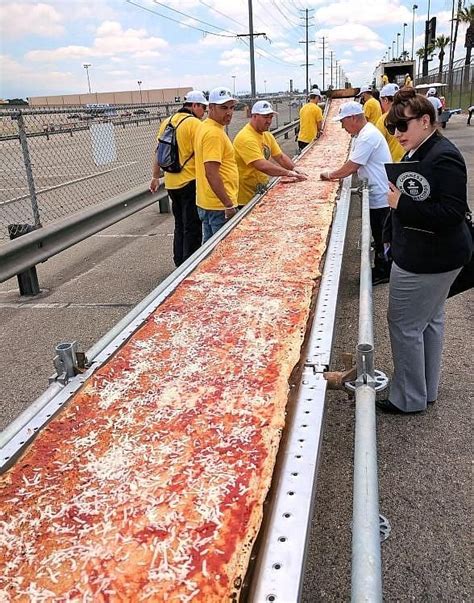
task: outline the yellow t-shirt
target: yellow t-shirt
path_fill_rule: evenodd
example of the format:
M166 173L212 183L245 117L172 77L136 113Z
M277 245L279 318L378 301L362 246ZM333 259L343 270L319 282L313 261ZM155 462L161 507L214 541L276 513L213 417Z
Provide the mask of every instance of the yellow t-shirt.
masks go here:
M404 149L398 141L395 136L390 134L385 126L385 119L388 113L389 112L385 112L377 121L376 126L380 132L381 132L388 144L392 159L395 162L399 162L405 153Z
M205 162L216 162L220 163L219 171L226 191L235 206L237 205L238 189L238 173L233 146L223 127L211 118L207 118L201 125L197 133L195 142L196 170L196 179L197 193L196 202L199 207L210 210L224 210L224 205L211 189L205 173Z
M170 119L173 126L179 125L176 132L180 164L184 166L180 173L173 173L165 172L164 183L166 189L178 189L183 187L191 181L195 179L195 168L194 145L196 130L201 126L201 121L193 115L183 112L179 112L167 119L163 120L160 125L158 132L157 139L161 136Z
M236 136L233 143L239 175L239 184L238 205L246 205L256 193L258 184L265 184L269 181L269 176L252 166L251 163L260 159L268 159L281 155L282 151L275 138L270 132L258 133L249 123L241 129Z
M322 121L323 117L321 108L315 103L308 102L301 108L299 113L300 119L300 129L298 137L298 141L309 143L313 141L316 138L318 131L317 123Z
M364 103L363 108L364 114L367 120L374 125L375 125L378 120L382 114L381 106L379 102L375 98L371 97Z

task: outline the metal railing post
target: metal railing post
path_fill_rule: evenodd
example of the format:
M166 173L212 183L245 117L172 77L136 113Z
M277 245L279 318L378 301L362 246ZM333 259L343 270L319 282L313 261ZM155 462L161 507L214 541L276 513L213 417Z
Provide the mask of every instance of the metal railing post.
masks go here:
M12 115L12 119L17 121L18 125L18 131L23 157L27 179L28 186L35 228L39 228L42 227L37 200L35 185L27 138L24 120L22 112L20 110Z
M359 326L359 342L357 348L357 376L355 393L356 413L354 455L353 516L352 539L352 578L351 599L353 603L371 602L378 603L382 601L382 588L377 465L375 410L375 397L373 327L371 267L370 252L371 233L369 211L368 188L364 184L362 198L362 229Z

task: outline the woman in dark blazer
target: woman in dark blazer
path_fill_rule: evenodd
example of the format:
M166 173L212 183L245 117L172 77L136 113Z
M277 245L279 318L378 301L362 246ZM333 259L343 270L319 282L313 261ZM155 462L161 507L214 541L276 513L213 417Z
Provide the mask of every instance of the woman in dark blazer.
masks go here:
M451 285L463 265L469 262L472 251L472 239L466 222L467 202L467 176L465 162L458 149L437 130L434 110L431 103L413 89L402 89L395 95L393 104L385 120L388 131L395 136L407 152L401 161L416 162L414 169L397 177L397 187L390 182L389 203L391 209L389 225L393 262L390 280L388 318L394 367L389 399L376 403L380 410L387 412L420 412L437 400L443 342L445 301Z

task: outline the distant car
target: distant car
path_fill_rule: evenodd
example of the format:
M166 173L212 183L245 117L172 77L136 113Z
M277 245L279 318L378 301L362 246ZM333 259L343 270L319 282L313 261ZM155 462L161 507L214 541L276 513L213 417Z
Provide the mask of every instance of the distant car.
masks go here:
M150 113L149 112L148 110L144 109L138 109L133 112L133 113L137 115L146 114Z
M74 114L69 115L68 114L67 119L79 119L82 117L78 114L76 113Z

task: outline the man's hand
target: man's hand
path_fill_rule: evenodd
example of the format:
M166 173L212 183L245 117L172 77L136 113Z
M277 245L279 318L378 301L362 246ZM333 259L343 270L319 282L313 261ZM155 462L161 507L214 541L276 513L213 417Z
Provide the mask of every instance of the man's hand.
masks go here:
M331 181L330 172L321 172L320 175L320 179L324 181Z
M226 220L228 220L233 217L237 213L238 209L239 208L235 206L233 207L225 207L225 216Z
M308 179L307 175L294 169L293 170L289 170L287 174L286 175L287 178L291 178L295 181L304 181Z
M388 182L390 190L388 194L388 202L390 207L394 209L396 209L398 205L401 194L401 193L392 182Z
M159 178L155 177L153 177L150 182L149 189L151 193L155 193L158 190L159 186Z
M295 167L291 170L294 172L301 175L305 176L305 180L306 179L308 178L308 174L305 172Z

